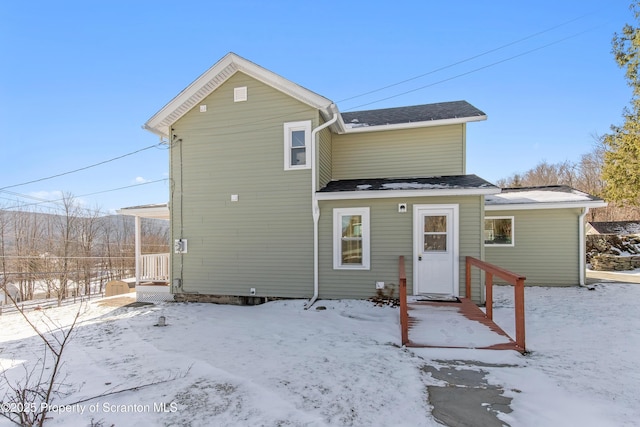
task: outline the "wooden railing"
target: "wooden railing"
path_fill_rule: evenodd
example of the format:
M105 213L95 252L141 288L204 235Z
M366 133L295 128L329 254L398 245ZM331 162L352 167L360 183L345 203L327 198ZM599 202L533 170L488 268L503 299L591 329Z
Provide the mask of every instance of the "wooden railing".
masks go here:
M404 256L399 256L399 288L400 310L401 338L402 340L402 345L406 345L409 341L408 336L408 319L407 296L407 285L405 267L405 263Z
M525 351L525 321L524 298L524 285L525 277L472 257L466 256L466 297L471 299L471 265L485 271L486 301L486 315L489 319L493 320L493 275L499 277L514 286L515 316L516 345L521 348L521 351Z
M162 254L147 254L141 256L141 269L140 280L149 281L169 281L169 253L164 253Z

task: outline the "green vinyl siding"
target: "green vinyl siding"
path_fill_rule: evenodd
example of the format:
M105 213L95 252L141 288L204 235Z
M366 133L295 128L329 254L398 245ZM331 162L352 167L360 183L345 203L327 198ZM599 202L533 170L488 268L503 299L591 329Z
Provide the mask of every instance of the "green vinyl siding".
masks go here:
M520 210L486 211L484 216L514 216L514 247L497 247L485 246L485 257L486 261L526 277L525 285L542 285L546 286L563 285L579 285L579 241L578 220L580 213L580 209L538 209L534 210Z
M479 196L462 196L458 197L438 197L375 199L328 201L320 201L321 214L319 228L319 293L321 298L367 298L376 295L375 282L384 281L386 285L393 285L395 289L395 296L398 297L398 260L401 255L405 257L408 294L413 295L413 204L459 204L459 220L460 294L464 297L465 287L465 267L464 260L466 256L481 257L482 248L480 242L482 219L483 199ZM370 207L370 233L371 249L370 270L333 270L333 229L332 212L334 208L357 208ZM480 301L480 278L476 273L472 285L472 296L475 301ZM398 213L398 203L407 203L407 213Z
M332 163L334 180L344 179L383 178L422 176L457 175L465 174L464 124L400 130L333 135L333 154Z
M332 178L332 153L331 148L332 134L328 127L318 132L318 151L319 155L317 164L319 177L318 182L318 189L323 188Z
M284 122L311 120L313 128L318 125L318 114L316 110L288 96L241 73L237 73L199 104L208 106L202 113L197 105L172 126L175 137L171 147L171 203L172 237L188 239L188 254L172 254L172 277L182 279L182 292L221 295L249 295L250 288L256 288L256 296L310 297L313 292L313 231L309 193L311 181L310 169L284 171ZM233 102L233 88L247 85L248 101ZM231 202L231 195L238 195L238 202Z

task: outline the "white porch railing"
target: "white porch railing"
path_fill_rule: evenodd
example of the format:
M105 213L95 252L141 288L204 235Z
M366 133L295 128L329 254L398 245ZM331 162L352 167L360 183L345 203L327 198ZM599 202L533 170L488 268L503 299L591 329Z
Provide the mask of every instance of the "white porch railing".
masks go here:
M164 253L162 254L151 254L141 255L141 268L140 281L160 281L169 282L169 253Z

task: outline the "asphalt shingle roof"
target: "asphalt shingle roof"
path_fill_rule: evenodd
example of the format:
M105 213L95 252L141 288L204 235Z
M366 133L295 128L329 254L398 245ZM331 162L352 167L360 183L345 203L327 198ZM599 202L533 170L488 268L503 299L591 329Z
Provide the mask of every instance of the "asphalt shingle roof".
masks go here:
M355 179L331 181L323 188L318 192L322 193L352 191L400 190L419 190L442 189L485 189L498 188L489 182L475 175L458 175L454 176L417 177L413 178L389 178L367 179Z
M346 125L351 127L364 126L373 126L430 121L460 118L468 118L482 116L487 114L465 101L454 101L452 102L447 102L401 107L341 113L343 120Z

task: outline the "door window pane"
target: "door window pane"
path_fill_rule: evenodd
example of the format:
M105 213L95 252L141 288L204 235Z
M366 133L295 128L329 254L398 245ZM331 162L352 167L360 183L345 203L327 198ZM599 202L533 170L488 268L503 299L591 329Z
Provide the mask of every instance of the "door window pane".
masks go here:
M424 216L424 252L447 252L447 216L443 215Z
M433 251L447 251L446 242L446 234L435 235L427 234L424 237L424 252Z
M425 227L424 231L428 233L431 232L446 232L446 228L447 226L446 222L447 216L425 216Z

